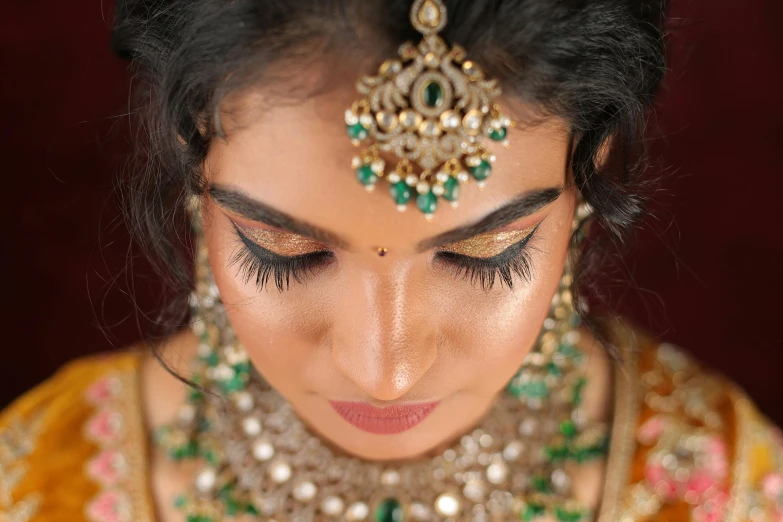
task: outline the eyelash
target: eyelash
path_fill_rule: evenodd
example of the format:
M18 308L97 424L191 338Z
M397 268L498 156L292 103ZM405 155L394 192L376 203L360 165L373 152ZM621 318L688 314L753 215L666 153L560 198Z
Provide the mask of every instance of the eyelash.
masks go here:
M242 277L246 284L253 279L259 290L263 290L272 278L278 290L282 292L290 287L291 279L298 283L302 283L308 275L310 275L333 259L334 255L331 251L321 251L293 257L281 256L262 247L245 236L239 229L235 227L236 232L241 242L238 249L231 259L229 266L238 265L238 275Z
M230 261L229 266L238 265L238 274L247 283L254 280L259 290L264 290L272 277L279 292L290 288L291 279L300 284L305 278L334 259L333 251L321 251L293 257L281 256L262 247L245 236L236 226L237 235L241 242L237 251ZM446 251L436 252L437 259L450 265L456 277L462 277L474 285L479 284L486 291L491 290L498 279L510 289L513 288L514 273L528 283L532 277L532 259L530 242L539 227L536 227L527 237L491 258L476 258Z
M513 288L515 274L528 283L532 277L532 248L529 243L538 229L538 225L528 236L507 248L502 252L490 258L477 258L446 251L437 252L436 256L439 260L449 263L453 270L456 277L462 277L474 285L478 284L486 291L491 290L499 278L501 286L505 284L509 289Z

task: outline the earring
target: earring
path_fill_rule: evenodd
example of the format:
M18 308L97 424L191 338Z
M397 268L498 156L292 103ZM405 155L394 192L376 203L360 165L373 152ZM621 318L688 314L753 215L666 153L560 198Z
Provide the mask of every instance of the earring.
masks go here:
M536 410L541 409L545 400L549 398L553 390L565 388L570 402L577 406L581 401L581 393L586 381L581 377L572 378L568 376L579 375L576 371L582 363L582 355L577 346L580 339L577 329L580 323L580 319L573 306L573 295L571 289L573 282L572 267L581 244L584 239L583 225L592 213L591 207L580 200L572 222L572 240L564 270L557 289L551 301L549 313L542 326L542 330L532 350L526 357L519 370L507 385L507 392L525 402L529 408ZM572 382L562 381L566 378Z

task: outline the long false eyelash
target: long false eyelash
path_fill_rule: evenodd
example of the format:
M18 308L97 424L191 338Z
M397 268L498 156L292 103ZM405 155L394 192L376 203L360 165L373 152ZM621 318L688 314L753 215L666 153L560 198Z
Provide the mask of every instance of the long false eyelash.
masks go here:
M530 242L538 227L536 227L530 235L492 258L482 259L444 251L437 254L440 259L448 263L453 269L455 276L462 277L474 285L478 284L486 291L491 290L496 282L499 278L501 286L505 284L509 289L513 289L514 275L520 277L523 281L528 282L532 279L532 247Z
M281 292L289 288L292 278L296 283L301 283L318 268L322 266L333 257L333 252L325 251L290 257L281 256L270 251L253 242L237 229L236 231L241 243L229 262L229 266L237 266L237 274L247 283L253 280L259 290L263 290L272 278L277 288Z

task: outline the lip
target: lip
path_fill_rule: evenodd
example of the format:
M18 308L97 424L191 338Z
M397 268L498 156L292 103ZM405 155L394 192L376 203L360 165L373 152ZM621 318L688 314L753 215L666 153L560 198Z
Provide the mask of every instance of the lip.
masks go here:
M354 402L329 401L330 404L341 417L349 423L358 428L369 433L386 435L404 432L414 427L424 420L435 408L440 402L416 403L402 404L379 408L366 403Z

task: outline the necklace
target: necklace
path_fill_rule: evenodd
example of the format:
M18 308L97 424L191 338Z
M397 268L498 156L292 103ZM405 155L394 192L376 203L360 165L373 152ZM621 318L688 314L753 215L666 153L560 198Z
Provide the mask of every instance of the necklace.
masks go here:
M578 350L578 318L571 307L569 270L565 272L534 350L479 425L436 456L393 465L366 461L334 451L306 428L288 403L256 372L228 322L202 247L199 251L197 290L191 299L194 312L193 329L200 339L199 354L193 364L193 388L176 421L157 432L156 440L174 460L198 458L204 462L189 492L176 498L175 504L185 511L186 522L211 522L246 514L270 521L429 522L445 521L494 522L512 518L530 521L547 515L563 522L580 522L592 519L592 513L571 498L571 480L565 465L567 461L583 462L604 455L608 444L606 425L586 423L579 408L584 385L582 353Z

